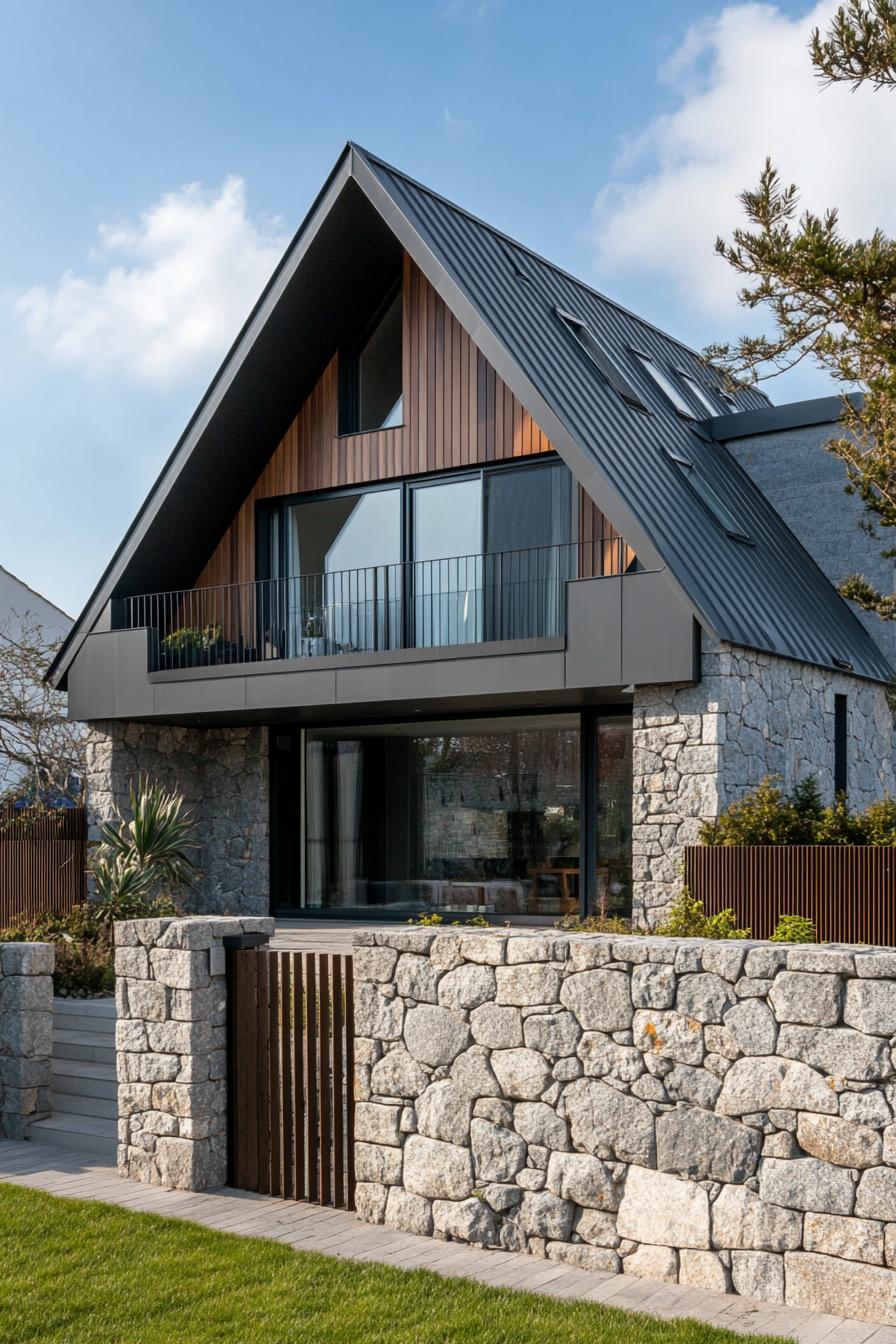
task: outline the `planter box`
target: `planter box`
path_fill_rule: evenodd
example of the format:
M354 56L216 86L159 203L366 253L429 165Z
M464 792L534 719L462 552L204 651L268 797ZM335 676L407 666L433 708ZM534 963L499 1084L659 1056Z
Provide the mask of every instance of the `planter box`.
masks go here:
M796 914L813 918L820 940L896 946L896 847L807 845L803 846L774 846L688 847L685 854L685 881L693 896L703 901L705 909L711 913L733 906L739 925L751 927L753 938L769 938L781 914Z

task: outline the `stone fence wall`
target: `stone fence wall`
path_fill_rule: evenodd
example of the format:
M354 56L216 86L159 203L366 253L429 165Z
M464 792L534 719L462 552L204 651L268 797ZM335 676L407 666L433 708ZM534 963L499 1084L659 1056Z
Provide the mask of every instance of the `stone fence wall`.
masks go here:
M54 947L46 943L9 942L0 944L0 1139L24 1139L30 1123L48 1114L51 1077Z
M520 1250L579 1266L686 1283L896 1325L896 952L870 949L531 933L409 930L356 935L356 1133L357 1209L361 1218L416 1232Z
M248 934L272 935L274 924L271 918L214 916L129 921L115 924L115 957L117 1009L116 1038L119 1116L118 1170L124 1177L174 1188L204 1190L227 1183L227 1085L226 1050L227 994L224 938Z

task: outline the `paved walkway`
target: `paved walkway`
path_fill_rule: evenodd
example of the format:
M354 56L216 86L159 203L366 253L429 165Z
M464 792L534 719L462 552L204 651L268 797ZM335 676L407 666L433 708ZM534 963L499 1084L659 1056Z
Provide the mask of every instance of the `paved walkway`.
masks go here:
M111 1167L95 1164L88 1155L70 1154L35 1143L0 1141L0 1181L36 1188L58 1196L95 1200L134 1210L189 1220L219 1230L272 1239L299 1249L404 1268L424 1268L446 1276L466 1277L488 1285L518 1288L560 1298L581 1299L646 1312L663 1319L690 1317L743 1334L762 1333L784 1336L809 1344L896 1344L896 1329L756 1302L750 1299L619 1275L593 1273L520 1254L484 1250L359 1223L354 1214L230 1189L200 1194L172 1191L122 1180Z

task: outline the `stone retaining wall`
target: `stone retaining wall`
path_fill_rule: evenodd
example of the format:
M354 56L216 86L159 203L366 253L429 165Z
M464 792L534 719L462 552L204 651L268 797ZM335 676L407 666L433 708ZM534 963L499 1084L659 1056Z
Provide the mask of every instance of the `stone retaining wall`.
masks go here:
M49 1092L51 1080L53 977L56 950L48 943L0 942L0 1138L18 1140L26 1137L30 1123L47 1115L50 1109Z
M896 951L534 933L409 930L359 933L355 945L357 1205L360 1218L403 1229L532 1253L575 1265L725 1290L815 1310L896 1324Z
M115 925L115 957L117 1010L116 1037L119 1115L118 1171L122 1176L171 1188L204 1190L227 1183L227 1114L225 938L252 933L273 934L272 918L193 917L122 922Z

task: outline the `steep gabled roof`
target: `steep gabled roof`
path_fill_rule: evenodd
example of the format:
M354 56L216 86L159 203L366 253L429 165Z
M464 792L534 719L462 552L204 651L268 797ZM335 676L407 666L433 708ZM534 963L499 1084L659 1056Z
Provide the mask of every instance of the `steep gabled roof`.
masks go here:
M340 306L332 290L366 274L371 255L383 256L396 244L405 249L600 507L647 564L664 565L706 629L724 640L827 667L851 666L858 675L888 681L893 671L861 624L735 459L701 424L678 416L635 357L634 349L706 383L706 370L697 354L524 247L355 145L347 146L63 648L52 673L58 681L110 597L183 585L184 528L206 555L262 467L287 404L279 382L287 381L292 398L315 377L337 343L332 313ZM629 405L600 373L556 310L585 322L605 355L624 371L646 409ZM750 542L734 540L706 505L707 487L733 515ZM746 413L768 405L759 393L743 391L737 401ZM196 492L214 485L217 509ZM691 484L695 474L704 482L703 496Z

